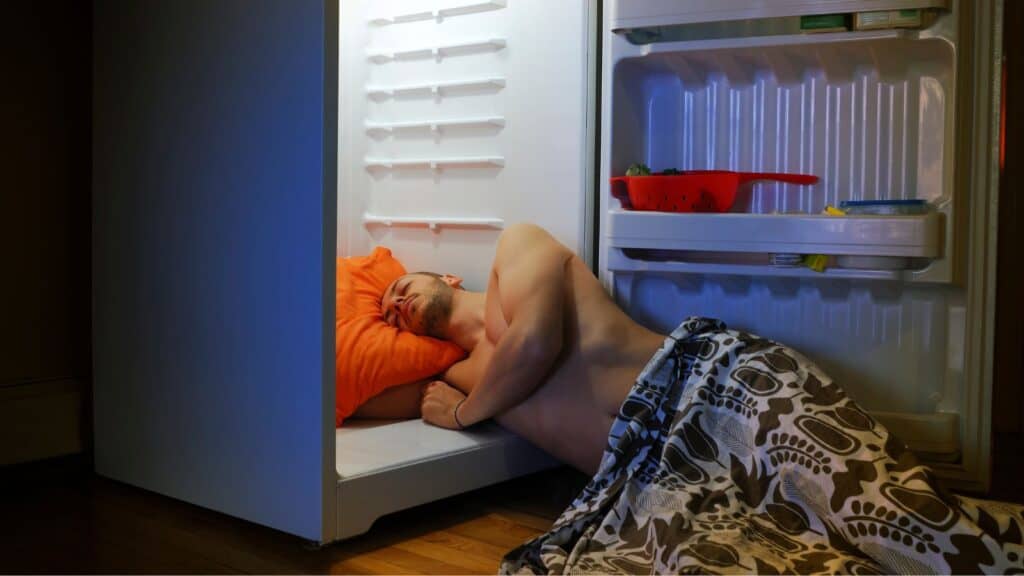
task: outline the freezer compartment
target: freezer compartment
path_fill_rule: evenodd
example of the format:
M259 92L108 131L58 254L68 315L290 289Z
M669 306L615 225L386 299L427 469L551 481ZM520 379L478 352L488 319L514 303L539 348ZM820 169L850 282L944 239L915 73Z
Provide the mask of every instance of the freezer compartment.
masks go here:
M622 175L630 164L642 161L654 171L711 169L815 174L822 180L811 187L776 182L741 185L731 211L745 214L658 214L653 216L625 210L605 183L602 191L610 208L606 231L609 247L885 256L898 255L932 260L923 268L918 260L901 266L881 261L875 269L916 268L905 280L927 282L954 281L955 205L954 176L955 44L950 22L941 21L924 32L900 30L722 39L636 46L617 34L610 35L612 60L609 176ZM879 220L848 216L831 219L818 215L828 206L838 206L842 200L920 199L929 202L930 215ZM852 267L871 269L870 263L845 261ZM749 219L750 214L781 216Z

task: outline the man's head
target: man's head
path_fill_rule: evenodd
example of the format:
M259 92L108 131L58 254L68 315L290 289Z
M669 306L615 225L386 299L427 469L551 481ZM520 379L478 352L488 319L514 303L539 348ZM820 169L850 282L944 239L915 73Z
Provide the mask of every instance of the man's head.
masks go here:
M382 297L381 310L386 322L397 328L418 334L441 338L445 337L451 315L454 291L461 288L461 278L450 275L440 275L429 272L417 272L401 276L390 284Z

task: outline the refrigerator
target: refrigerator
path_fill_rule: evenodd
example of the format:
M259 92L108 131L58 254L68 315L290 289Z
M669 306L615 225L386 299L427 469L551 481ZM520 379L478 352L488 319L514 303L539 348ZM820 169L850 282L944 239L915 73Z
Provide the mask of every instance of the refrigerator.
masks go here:
M1001 3L934 0L429 0L357 0L291 3L187 2L166 10L97 8L97 52L119 66L97 66L94 234L96 463L98 473L325 543L364 532L380 515L558 464L551 458L492 423L464 432L435 429L420 422L351 422L333 429L333 258L368 254L375 246L387 246L409 269L458 274L469 289L484 290L498 235L512 222L535 222L583 257L622 308L643 325L667 334L688 315L709 316L793 347L815 362L958 489L984 491L988 484L994 299ZM764 182L742 185L728 213L685 213L632 211L609 181L637 162L653 169L807 173L821 178L812 186ZM920 25L813 32L801 28L801 16L918 11ZM926 200L921 214L829 216L825 207L863 200ZM793 255L823 254L825 270L791 265ZM234 49L247 43L260 47L253 61ZM217 135L234 134L241 148Z

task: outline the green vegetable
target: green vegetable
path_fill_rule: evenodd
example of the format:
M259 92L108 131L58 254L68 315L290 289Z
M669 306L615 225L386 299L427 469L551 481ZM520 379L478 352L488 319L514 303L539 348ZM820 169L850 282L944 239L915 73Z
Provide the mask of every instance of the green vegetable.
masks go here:
M664 169L660 174L663 175L677 175L682 173L683 172L679 170L674 168Z
M649 167L642 163L636 163L629 166L626 172L625 176L646 176L651 174L651 171Z

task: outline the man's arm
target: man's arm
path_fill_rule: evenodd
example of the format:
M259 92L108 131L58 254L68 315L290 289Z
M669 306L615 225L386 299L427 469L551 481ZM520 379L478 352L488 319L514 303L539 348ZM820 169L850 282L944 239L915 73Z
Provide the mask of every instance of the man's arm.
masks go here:
M442 375L441 380L465 394L469 394L482 377L484 367L481 366L484 356L489 357L490 354L482 354L480 349L490 344L482 341L467 358L454 364L445 371Z
M491 281L497 287L501 308L508 326L496 345L482 378L459 408L458 417L462 425L467 426L492 417L525 400L544 379L561 353L563 344L563 325L566 275L572 253L540 227L529 225L518 225L505 232L499 242Z
M425 388L433 379L428 378L410 383L392 387L372 397L360 406L355 411L351 418L382 419L395 419L416 418L420 417L423 392Z

